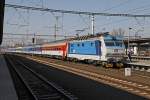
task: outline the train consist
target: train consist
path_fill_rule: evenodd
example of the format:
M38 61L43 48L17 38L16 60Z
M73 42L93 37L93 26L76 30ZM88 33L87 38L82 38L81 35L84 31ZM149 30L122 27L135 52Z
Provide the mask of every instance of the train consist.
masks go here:
M79 61L83 61L88 63L99 64L100 64L106 67L123 67L122 60L125 53L125 47L123 41L123 37L119 36L115 36L111 35L107 32L105 33L101 33L94 35L89 35L72 38L65 40L58 41L49 43L46 43L38 45L27 46L14 48L11 48L7 51L12 52L22 53L29 54L34 54L43 55L55 58L60 58L64 60Z

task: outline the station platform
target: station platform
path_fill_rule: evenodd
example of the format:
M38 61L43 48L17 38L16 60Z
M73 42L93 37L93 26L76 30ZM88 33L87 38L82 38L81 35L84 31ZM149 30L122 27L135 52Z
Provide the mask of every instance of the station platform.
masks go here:
M141 60L137 61L138 60L134 61L133 61L128 64L141 66L150 67L150 61L148 60Z
M137 61L138 60L130 62L127 64L131 65L132 69L143 71L150 72L150 60L139 60Z
M13 82L13 81L10 74L5 60L3 55L1 53L0 56L0 100L18 100L18 99L15 89Z

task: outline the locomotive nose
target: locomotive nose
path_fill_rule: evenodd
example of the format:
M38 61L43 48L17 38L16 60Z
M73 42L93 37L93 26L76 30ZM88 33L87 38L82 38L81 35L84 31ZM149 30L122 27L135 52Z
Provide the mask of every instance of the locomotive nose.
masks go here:
M125 54L124 49L120 48L110 48L108 49L107 50L107 58L110 59L108 58L116 59L116 61L118 61L124 57L124 52Z

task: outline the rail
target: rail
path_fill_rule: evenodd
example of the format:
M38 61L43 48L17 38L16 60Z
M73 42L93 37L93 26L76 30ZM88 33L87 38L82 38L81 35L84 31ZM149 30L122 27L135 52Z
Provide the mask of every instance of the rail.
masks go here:
M131 56L132 59L137 60L150 60L150 56ZM128 56L124 56L127 58L128 58Z
M25 84L25 85L29 90L33 96L35 100L44 99L44 100L55 99L69 100L73 100L78 99L75 96L71 95L72 94L68 92L59 86L52 82L50 82L45 78L38 73L37 73L30 68L28 67L30 66L25 65L25 64L18 60L14 60L12 57L10 60L9 58L9 61L12 66L22 80ZM20 65L20 67L16 67L19 65Z

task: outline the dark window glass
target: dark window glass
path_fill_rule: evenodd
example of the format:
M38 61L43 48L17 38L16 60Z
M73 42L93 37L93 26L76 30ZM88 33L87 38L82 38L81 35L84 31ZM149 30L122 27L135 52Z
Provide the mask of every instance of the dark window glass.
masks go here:
M82 43L82 47L84 47L84 43Z
M81 44L77 44L78 48L80 45Z
M95 44L91 42L91 46L93 46Z
M114 42L105 42L106 46L114 46Z
M122 47L122 42L116 42L116 46L118 46Z

